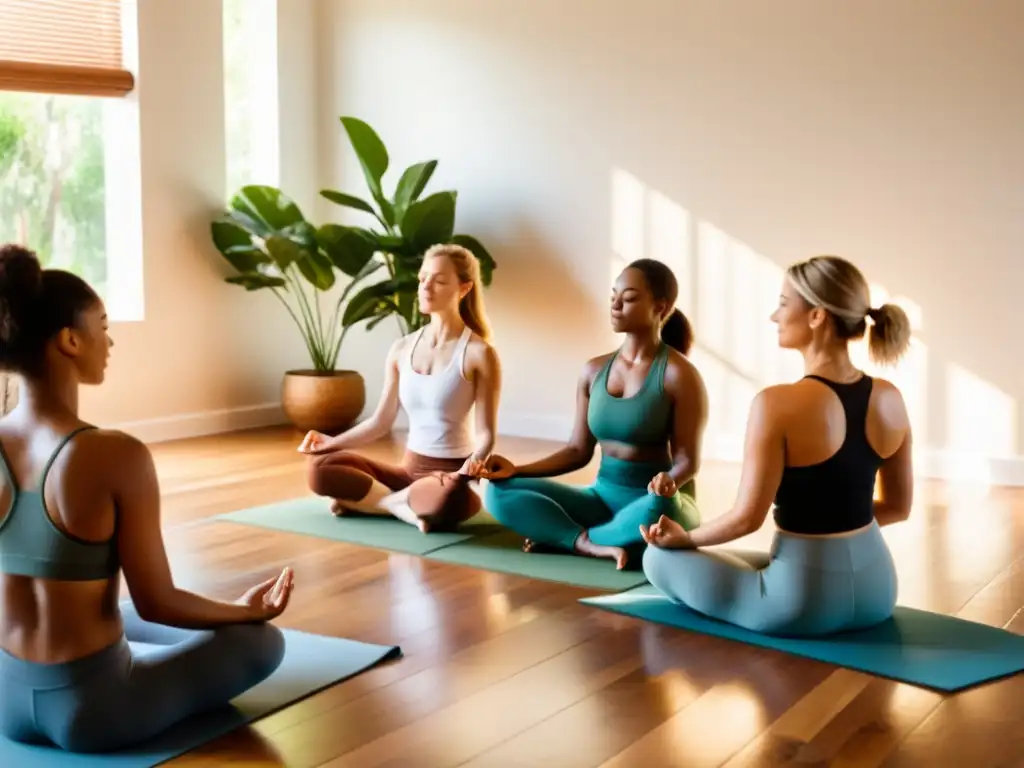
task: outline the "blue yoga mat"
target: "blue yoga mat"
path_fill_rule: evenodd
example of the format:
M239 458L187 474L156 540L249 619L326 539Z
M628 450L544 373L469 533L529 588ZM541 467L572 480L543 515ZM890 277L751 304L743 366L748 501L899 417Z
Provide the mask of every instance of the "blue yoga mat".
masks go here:
M905 607L897 607L891 619L871 629L833 635L826 639L799 639L766 636L706 617L672 602L649 584L621 593L584 598L580 602L608 611L673 627L772 649L943 692L954 692L1024 671L1024 637L1002 629L943 615Z
M330 686L367 670L381 662L402 655L399 647L368 644L345 639L316 635L285 629L286 651L282 664L272 676L232 701L231 705L182 722L146 744L116 753L92 755L70 754L51 747L18 744L0 737L0 766L31 766L35 768L149 768L179 756L199 746ZM133 647L145 648L144 644L131 643Z

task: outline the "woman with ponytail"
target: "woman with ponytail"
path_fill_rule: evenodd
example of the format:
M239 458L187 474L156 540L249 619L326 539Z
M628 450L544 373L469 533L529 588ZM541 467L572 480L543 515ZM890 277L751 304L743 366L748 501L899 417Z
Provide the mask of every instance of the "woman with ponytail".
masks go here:
M791 266L786 273L778 307L773 314L780 347L801 351L806 375L797 382L770 387L756 397L751 408L739 494L731 511L690 532L666 517L643 531L650 546L643 558L648 580L673 601L708 616L762 633L795 636L817 636L866 628L890 618L897 600L897 579L892 558L879 527L906 520L911 510L913 481L910 423L902 396L892 383L857 370L849 356L848 342L864 337L870 319L869 354L876 363L893 364L908 350L911 333L907 315L895 304L872 308L868 283L854 264L834 256L820 256ZM760 529L772 506L776 531L770 555L754 556L702 548L728 543ZM880 480L881 498L875 499L876 478Z
M707 396L701 376L686 357L692 343L692 331L684 315L674 307L678 294L678 281L665 263L643 258L624 268L613 287L610 310L613 330L625 336L620 349L587 361L578 382L575 427L567 445L544 459L517 466L498 455L476 474L489 480L484 499L489 514L526 538L525 551L547 549L615 560L618 569L639 563L639 554L645 546L639 529L663 518L672 519L685 531L698 525L694 479L700 464L702 439L707 417ZM596 482L587 488L572 486L550 479L586 467L600 443L601 461Z
M452 530L480 510L480 499L469 484L475 466L489 458L496 438L501 375L498 357L490 342L490 329L485 313L478 259L468 250L457 245L444 244L431 247L425 254L419 276L418 298L420 311L431 316L429 325L396 341L387 356L383 393L372 417L333 438L314 431L306 435L298 450L309 455L308 482L312 492L332 499L331 512L340 516L351 510L390 514L419 528L422 532ZM352 450L389 434L401 407L407 412L409 428L403 465L394 466L362 456Z

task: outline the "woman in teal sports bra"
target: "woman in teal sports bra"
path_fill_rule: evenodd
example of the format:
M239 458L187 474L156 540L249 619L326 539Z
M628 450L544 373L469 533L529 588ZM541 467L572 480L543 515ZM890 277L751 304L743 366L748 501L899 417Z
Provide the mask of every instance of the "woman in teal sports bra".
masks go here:
M103 303L89 285L70 272L42 268L35 254L17 245L0 246L0 369L20 376L18 407L0 419L0 739L55 746L70 752L107 752L145 741L187 717L223 705L275 672L284 655L284 635L268 621L285 610L292 588L291 569L252 587L234 603L208 599L175 586L161 535L159 487L150 454L144 444L120 432L97 429L78 418L78 387L103 382L111 345ZM119 603L121 573L133 602Z
M694 478L699 467L701 443L707 417L706 389L698 372L685 356L692 344L692 332L684 315L674 307L679 286L671 270L661 262L644 258L628 265L615 282L611 303L612 329L626 336L619 350L587 361L578 383L575 427L568 444L548 457L518 467L502 456L495 455L478 475L489 480L484 495L484 508L502 524L526 537L525 550L547 549L615 560L619 570L639 562L638 554L645 546L640 530L665 516L680 523L687 531L697 526L700 518L695 502ZM586 467L600 443L601 459L596 482L584 488L548 479Z

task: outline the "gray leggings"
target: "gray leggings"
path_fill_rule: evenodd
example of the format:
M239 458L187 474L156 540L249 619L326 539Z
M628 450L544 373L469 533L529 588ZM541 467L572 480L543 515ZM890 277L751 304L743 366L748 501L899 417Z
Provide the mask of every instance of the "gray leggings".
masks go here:
M895 607L898 585L893 560L876 522L858 534L832 538L806 537L777 532L770 553L751 553L720 550L667 550L649 546L645 552L643 566L648 581L672 600L706 616L764 634L811 637L869 627L890 618Z
M144 742L191 715L221 706L274 673L284 657L284 637L280 630L267 623L235 625L206 631L185 630L143 621L129 603L121 606L126 634L120 641L90 656L67 663L41 664L25 661L0 651L0 734L14 742L52 744L69 752L106 752ZM142 643L152 647L134 649L128 643Z

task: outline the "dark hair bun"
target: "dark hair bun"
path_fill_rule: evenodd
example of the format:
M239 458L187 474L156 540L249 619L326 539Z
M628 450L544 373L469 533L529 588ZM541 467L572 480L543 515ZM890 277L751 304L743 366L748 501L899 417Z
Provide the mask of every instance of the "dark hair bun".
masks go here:
M693 331L689 321L679 308L674 308L662 327L661 336L662 341L684 355L689 355L694 339Z
M37 256L31 251L19 245L9 244L0 246L0 344L7 348L3 352L9 352L10 347L16 346L27 324L31 322L31 309L42 293L42 267Z

